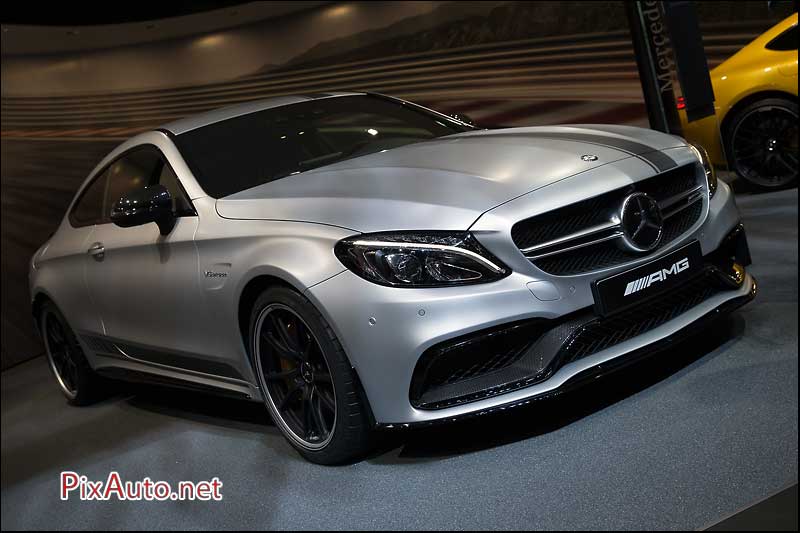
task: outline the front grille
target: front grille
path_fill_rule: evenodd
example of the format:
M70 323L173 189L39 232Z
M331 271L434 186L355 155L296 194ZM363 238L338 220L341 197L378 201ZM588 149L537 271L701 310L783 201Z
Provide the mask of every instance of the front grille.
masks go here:
M555 320L536 319L510 324L446 342L427 350L420 359L412 377L410 397L413 406L422 409L441 409L503 394L542 382L563 366L594 354L652 330L688 311L726 288L712 270L708 269L677 289L663 293L620 313L600 318L589 308Z
M595 270L616 266L640 257L622 249L615 241L611 240L587 247L561 253L536 260L534 264L542 270L550 274L563 276L579 274ZM673 241L692 227L701 216L703 208L703 202L696 201L688 208L665 220L662 241L662 245Z
M636 189L647 194L660 201L677 195L694 187L699 184L696 172L697 168L694 164L681 167L653 177L638 183Z
M666 323L724 290L716 274L710 271L706 271L675 290L668 291L628 310L605 318L598 318L579 327L562 346L557 359L564 365L589 356L638 336Z
M703 202L697 201L687 208L679 212L675 215L665 220L662 240L665 244L671 242L690 229L697 221L701 217L703 209Z
M517 223L512 228L511 234L514 242L520 249L524 249L573 234L585 228L598 225L609 220L610 216L610 204L616 209L620 195L618 190L552 211L537 216Z
M638 258L642 255L620 246L621 229L618 223L618 212L625 197L634 192L644 192L657 201L664 212L664 228L659 248L665 246L685 233L700 220L703 210L703 195L701 191L705 191L696 165L692 164L675 169L624 188L554 210L516 223L511 232L513 241L532 263L545 272L555 275L575 275L623 264Z

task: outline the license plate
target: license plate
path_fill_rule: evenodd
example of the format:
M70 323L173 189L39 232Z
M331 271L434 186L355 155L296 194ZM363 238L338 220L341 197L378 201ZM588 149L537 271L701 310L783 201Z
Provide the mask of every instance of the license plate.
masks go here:
M630 270L597 281L592 284L596 312L601 315L611 314L678 286L692 277L702 269L703 262L700 242L694 241L667 255Z

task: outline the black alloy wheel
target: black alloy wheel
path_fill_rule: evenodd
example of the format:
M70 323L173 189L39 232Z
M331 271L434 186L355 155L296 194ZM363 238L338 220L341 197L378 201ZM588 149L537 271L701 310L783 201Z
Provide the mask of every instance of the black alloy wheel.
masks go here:
M70 399L77 397L78 383L77 350L81 349L73 345L68 338L64 326L53 312L44 314L43 321L44 337L49 364L63 393Z
M39 324L45 347L46 356L50 367L62 392L70 404L77 405L88 405L105 396L108 391L107 382L93 371L76 336L59 310L52 302L47 302L42 308L40 315Z
M363 457L373 448L375 423L366 396L356 373L332 328L312 303L300 293L288 287L280 285L265 289L251 307L248 346L262 399L276 426L292 446L307 460L324 465L348 464Z
M778 98L759 101L748 106L736 114L730 124L727 146L732 169L743 179L761 189L768 190L781 189L796 183L798 175L798 114L797 103Z
M324 446L331 440L337 417L336 397L330 370L314 334L302 319L286 305L276 303L265 308L256 324L257 338L257 364L272 403L280 419L299 445L311 449L318 449Z

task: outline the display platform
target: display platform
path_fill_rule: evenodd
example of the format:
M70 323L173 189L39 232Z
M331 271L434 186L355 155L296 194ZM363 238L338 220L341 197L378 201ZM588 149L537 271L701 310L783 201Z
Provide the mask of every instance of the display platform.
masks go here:
M798 425L797 189L766 194L738 194L754 262L750 270L759 280L759 298L707 331L654 358L564 396L508 412L447 426L387 435L379 454L348 467L321 467L302 460L287 444L259 405L179 391L133 387L98 405L79 409L65 404L41 356L2 373L2 529L32 528L161 529L227 528L232 524L255 529L484 529L694 529L711 527L797 483ZM99 481L115 470L125 479L202 480L217 477L222 481L222 502L88 502L59 500L59 473L68 469Z

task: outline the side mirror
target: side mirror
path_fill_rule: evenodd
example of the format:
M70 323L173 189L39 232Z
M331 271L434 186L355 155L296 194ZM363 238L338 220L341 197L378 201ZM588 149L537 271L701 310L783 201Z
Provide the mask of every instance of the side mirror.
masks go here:
M173 212L173 202L169 192L163 185L157 184L133 191L122 197L114 203L111 212L111 222L120 227L132 227L154 222L158 225L161 235L167 235L175 225L175 216Z
M475 121L467 115L462 113L452 113L447 115L457 120L470 126L476 126Z

